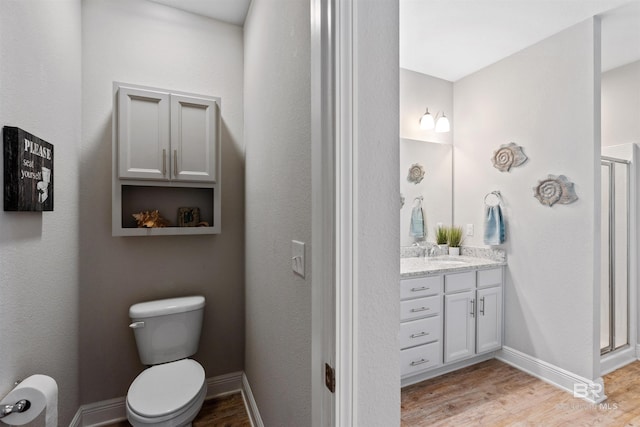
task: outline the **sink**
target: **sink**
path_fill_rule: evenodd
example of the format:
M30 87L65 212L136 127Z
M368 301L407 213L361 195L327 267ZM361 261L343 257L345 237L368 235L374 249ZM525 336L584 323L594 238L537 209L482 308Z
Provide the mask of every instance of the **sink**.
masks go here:
M468 263L468 262L462 259L451 257L434 257L432 258L426 258L428 262L439 263L437 264L444 265L464 265Z

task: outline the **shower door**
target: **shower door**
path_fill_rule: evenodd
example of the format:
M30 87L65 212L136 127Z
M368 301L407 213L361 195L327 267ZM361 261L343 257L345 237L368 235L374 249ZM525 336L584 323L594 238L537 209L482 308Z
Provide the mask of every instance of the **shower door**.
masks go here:
M627 161L602 157L601 163L602 195L602 214L601 301L601 336L600 340L601 354L605 354L628 345L629 339L629 202L629 165Z

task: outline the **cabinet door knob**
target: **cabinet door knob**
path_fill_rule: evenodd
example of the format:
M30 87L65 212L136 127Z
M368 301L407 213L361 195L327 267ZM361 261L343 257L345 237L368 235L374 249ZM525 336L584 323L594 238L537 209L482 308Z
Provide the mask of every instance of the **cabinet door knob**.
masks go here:
M416 366L422 364L427 363L430 361L428 360L423 358L417 361L413 361L409 364L412 366Z
M431 308L427 307L421 307L419 308L414 308L409 311L413 313L418 312L427 311Z
M483 317L485 314L485 297L482 297L480 300L481 304L480 313Z
M471 309L470 313L471 317L475 317L475 300L473 299L470 301L471 305Z

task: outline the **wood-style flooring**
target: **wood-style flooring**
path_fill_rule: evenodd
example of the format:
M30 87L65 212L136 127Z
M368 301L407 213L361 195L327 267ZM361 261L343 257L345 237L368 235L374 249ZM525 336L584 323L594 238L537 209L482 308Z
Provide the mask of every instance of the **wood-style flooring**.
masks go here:
M201 410L192 423L192 427L250 427L251 425L244 401L241 393L235 393L218 397L205 401ZM130 424L126 420L103 427L130 427Z
M417 426L477 426L488 427L511 426L569 427L580 426L609 426L613 427L640 426L640 360L604 376L606 401L600 404L591 404L508 365L494 359L454 372L404 388L401 393L401 423L402 427Z

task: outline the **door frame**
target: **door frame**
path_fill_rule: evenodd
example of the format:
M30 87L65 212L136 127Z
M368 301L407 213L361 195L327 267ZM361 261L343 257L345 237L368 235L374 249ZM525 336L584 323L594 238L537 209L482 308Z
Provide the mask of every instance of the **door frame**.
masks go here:
M354 180L356 143L354 136L355 123L354 88L354 11L357 3L353 0L311 0L311 56L312 198L312 327L312 423L313 427L358 425L356 408L357 344L355 338L355 305L357 289L355 222L356 214L356 189ZM330 393L325 384L325 362L335 369L335 393Z

